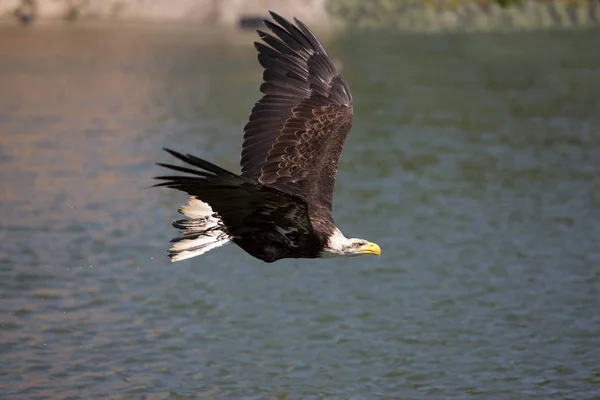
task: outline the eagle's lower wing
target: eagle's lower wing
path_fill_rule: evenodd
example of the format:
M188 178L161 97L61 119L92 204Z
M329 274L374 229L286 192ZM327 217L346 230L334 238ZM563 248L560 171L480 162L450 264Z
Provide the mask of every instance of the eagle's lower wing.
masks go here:
M176 189L187 193L210 205L227 227L227 232L234 238L243 238L250 237L259 232L277 234L277 227L287 230L293 228L298 235L306 237L313 234L313 227L309 218L307 205L304 200L293 195L285 193L275 188L259 184L255 181L239 176L206 161L189 154L185 155L172 150L166 149L170 154L196 168L183 167L160 163L158 165L190 175L177 175L161 176L154 178L164 182L154 185Z
M255 44L259 54L259 62L265 68L261 90L265 95L254 107L245 131L241 163L243 176L302 197L312 205L331 210L334 182L344 142L351 127L353 110L352 99L348 85L340 75L318 39L307 27L297 20L295 26L273 12L272 17L279 25L266 22L274 36L259 31L260 36L269 46L259 43Z

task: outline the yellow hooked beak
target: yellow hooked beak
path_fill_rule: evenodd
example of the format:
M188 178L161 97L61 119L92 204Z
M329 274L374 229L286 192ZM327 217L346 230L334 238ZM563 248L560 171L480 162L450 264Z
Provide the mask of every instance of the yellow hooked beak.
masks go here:
M362 254L371 254L375 255L380 256L381 252L380 248L377 244L369 242L362 246L358 249L358 252Z

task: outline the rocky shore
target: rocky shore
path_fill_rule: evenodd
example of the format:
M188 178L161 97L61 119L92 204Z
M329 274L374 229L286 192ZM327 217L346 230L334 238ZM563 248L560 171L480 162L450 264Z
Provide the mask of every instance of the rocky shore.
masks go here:
M274 10L286 16L295 16L311 24L325 24L331 22L325 8L326 0L137 0L0 0L0 20L12 20L14 16L26 16L31 20L103 20L126 21L158 21L202 23L208 25L234 25L246 22L250 24L267 16L267 10Z
M496 31L587 28L600 25L600 0L530 0L512 1L510 6L502 6L495 0L168 0L0 0L0 20L15 22L30 23L36 20L58 20L155 21L185 22L218 25L254 27L267 15L267 10L272 9L288 17L296 16L312 26L331 26L374 30L383 29L413 32L464 31Z

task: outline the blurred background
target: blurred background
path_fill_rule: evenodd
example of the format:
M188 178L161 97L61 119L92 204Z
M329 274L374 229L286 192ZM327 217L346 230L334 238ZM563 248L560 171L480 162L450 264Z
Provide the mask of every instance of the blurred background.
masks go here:
M0 399L469 399L599 399L600 393L600 1L495 1L221 0L0 1ZM192 153L238 172L243 127L259 92L262 73L252 43L269 8L287 17L298 16L318 34L351 87L355 101L354 123L341 160L334 202L336 223L348 237L364 237L381 245L383 256L324 260L285 260L266 265L231 245L187 261L171 264L165 252L176 231L170 225L186 195L165 189L148 189L161 170L153 163L171 161L162 146Z

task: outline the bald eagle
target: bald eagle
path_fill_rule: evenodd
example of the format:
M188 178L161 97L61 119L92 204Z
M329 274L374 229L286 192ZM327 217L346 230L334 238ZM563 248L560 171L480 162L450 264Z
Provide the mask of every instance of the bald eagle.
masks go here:
M318 39L301 21L294 19L295 25L272 11L273 22L264 22L273 34L257 31L264 44L256 42L258 60L264 69L261 91L264 95L255 105L245 126L240 175L228 171L200 158L168 149L163 149L189 166L157 163L163 167L190 175L160 176L154 178L163 181L153 186L162 186L182 191L190 195L188 203L177 210L189 219L173 221L173 226L181 231L181 236L174 239L168 253L173 262L197 256L232 241L251 255L268 263L287 258L316 258L367 254L380 255L380 246L363 239L346 238L336 226L332 217L332 200L338 164L346 137L352 125L353 103L348 84L341 76Z

